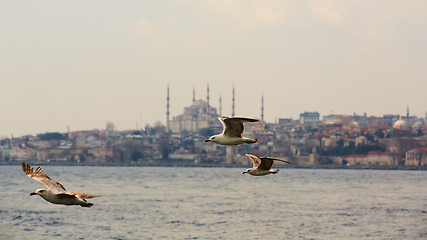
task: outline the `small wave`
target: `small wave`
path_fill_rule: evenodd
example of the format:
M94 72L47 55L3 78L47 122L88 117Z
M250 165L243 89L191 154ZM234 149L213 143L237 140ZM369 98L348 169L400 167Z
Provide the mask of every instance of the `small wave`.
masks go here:
M342 226L346 226L351 227L357 226L358 225L352 222L348 222L350 223L346 223L342 224Z
M62 222L55 220L54 220L50 222L46 222L45 225L48 226L61 226L70 225L67 223Z
M111 229L111 227L109 226L97 226L96 228L97 230L110 231Z
M228 222L226 221L221 221L219 222L214 223L211 225L219 224L223 224Z
M168 222L170 224L179 224L183 223L179 220L176 220Z

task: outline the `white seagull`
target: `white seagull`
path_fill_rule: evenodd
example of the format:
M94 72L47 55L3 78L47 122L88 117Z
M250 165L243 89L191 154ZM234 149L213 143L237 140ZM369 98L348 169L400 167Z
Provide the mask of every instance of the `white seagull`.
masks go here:
M212 136L204 142L214 142L223 145L237 145L247 143L251 144L253 143L257 143L259 139L253 139L242 137L242 133L244 132L244 123L253 122L259 122L259 120L255 119L240 117L219 117L218 119L220 120L223 126L223 132L220 134Z
M279 172L279 169L275 169L271 170L274 161L281 161L289 164L293 164L292 163L285 160L278 159L274 158L264 157L260 157L254 154L248 153L246 153L247 156L252 159L253 163L253 168L250 168L246 170L243 174L248 173L254 176L260 176L270 174L270 173L275 174Z
M24 172L27 176L32 178L44 184L48 189L38 189L37 191L30 193L30 196L34 195L38 195L47 201L55 204L72 205L79 205L82 207L92 207L94 204L86 201L85 199L100 197L100 195L95 195L82 193L74 191L67 191L62 184L53 180L45 174L43 170L39 167L35 170L28 164L23 163L22 164L22 168Z

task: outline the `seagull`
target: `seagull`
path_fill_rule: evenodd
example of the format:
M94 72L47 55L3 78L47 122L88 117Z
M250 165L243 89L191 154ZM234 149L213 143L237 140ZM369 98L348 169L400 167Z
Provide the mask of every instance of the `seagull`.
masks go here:
M260 176L270 174L270 173L275 174L279 172L279 169L275 169L271 170L274 161L281 161L289 164L293 164L292 163L285 160L267 157L260 157L254 154L248 153L245 154L253 161L253 168L250 168L246 170L243 174L248 173L254 176Z
M44 184L48 189L38 189L37 191L30 193L30 196L34 195L38 195L47 201L54 204L73 205L79 205L82 207L92 207L94 204L86 201L86 199L100 197L100 195L95 195L82 193L74 191L67 191L62 184L53 180L45 174L43 170L39 167L35 170L28 164L22 163L22 168L24 172L27 176L32 178Z
M253 139L242 137L242 133L244 132L244 127L243 123L254 122L259 122L259 120L250 118L238 117L219 117L218 119L220 120L223 126L223 132L220 134L212 136L204 142L214 142L223 145L237 145L247 143L251 144L253 143L257 143L259 139Z

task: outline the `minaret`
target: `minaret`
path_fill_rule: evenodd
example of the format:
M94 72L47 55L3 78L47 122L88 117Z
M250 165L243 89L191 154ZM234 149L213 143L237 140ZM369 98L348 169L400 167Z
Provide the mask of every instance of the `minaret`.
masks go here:
M409 119L409 106L407 104L407 119Z
M207 110L209 109L209 98L210 100L209 93L209 83L207 86L207 105L208 109Z
M169 132L170 131L169 118L169 113L170 115L169 108L169 98L170 100L169 95L169 84L167 87L167 113L166 111L167 116L166 127L166 132ZM194 102L194 98L193 96L193 100Z
M261 113L261 121L263 124L264 120L264 100L263 95L262 93L262 98Z
M234 162L235 148L234 148L231 146L226 146L226 163L229 164L233 163ZM234 86L233 84L232 97L232 117L236 116L235 115L235 93Z
M209 96L209 84L207 84L207 101L206 112L205 117L206 115L206 122L207 126L206 126L208 129L209 125L209 101L210 97Z
M234 162L235 148L234 148L231 146L226 146L226 163L230 164ZM234 86L233 84L232 99L232 117L234 117L235 113L235 95Z
M193 102L195 102L195 87L193 85Z
M233 85L232 98L232 117L236 116L235 115L235 92L234 87Z
M219 101L219 116L222 116L222 105L221 96L220 94ZM427 113L426 111L426 115L427 117Z

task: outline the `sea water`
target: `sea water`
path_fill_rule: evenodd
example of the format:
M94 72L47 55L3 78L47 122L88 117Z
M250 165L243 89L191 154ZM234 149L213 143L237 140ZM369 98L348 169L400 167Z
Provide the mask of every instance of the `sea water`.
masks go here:
M0 166L0 239L427 239L427 171L313 169L283 168L278 174L256 177L242 173L246 168L153 167L123 167L43 166L43 170L53 179L63 184L66 189L102 195L102 197L87 200L96 204L91 208L50 204L38 196L29 196L30 193L45 186L22 173L21 166Z

